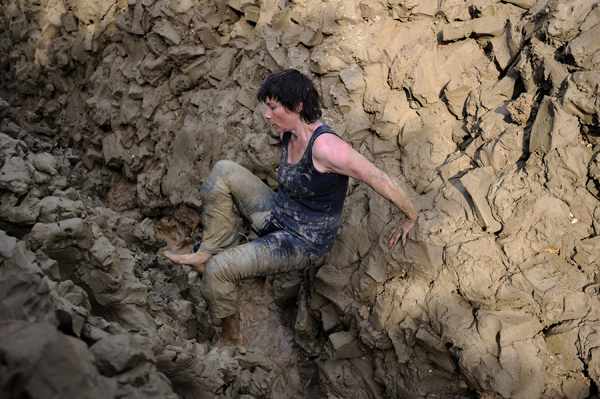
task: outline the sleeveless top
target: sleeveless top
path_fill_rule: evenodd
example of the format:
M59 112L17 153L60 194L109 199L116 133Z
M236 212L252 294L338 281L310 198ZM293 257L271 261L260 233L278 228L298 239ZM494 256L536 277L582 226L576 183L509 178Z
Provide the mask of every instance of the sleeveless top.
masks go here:
M288 232L307 241L313 252L317 254L323 254L331 248L334 242L341 219L343 204L346 196L348 185L348 176L341 175L334 173L321 173L314 168L312 157L312 149L315 139L323 134L335 134L328 125L322 125L317 128L312 136L302 157L296 164L289 164L288 159L288 144L291 137L291 132L284 132L282 139L282 155L277 175L279 187L271 217L272 221Z

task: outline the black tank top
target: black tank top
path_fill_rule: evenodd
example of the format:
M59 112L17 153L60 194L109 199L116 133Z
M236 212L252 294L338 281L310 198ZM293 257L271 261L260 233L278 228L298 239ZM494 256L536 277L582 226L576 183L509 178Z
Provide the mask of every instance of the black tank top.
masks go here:
M272 214L272 220L287 231L308 241L315 253L323 254L330 249L334 242L341 219L342 209L348 186L348 176L331 173L322 173L316 170L313 164L312 147L316 138L323 134L335 134L328 125L322 125L315 130L301 159L295 164L289 164L288 159L288 144L291 136L289 132L284 133L282 139L282 155L277 175L279 187Z

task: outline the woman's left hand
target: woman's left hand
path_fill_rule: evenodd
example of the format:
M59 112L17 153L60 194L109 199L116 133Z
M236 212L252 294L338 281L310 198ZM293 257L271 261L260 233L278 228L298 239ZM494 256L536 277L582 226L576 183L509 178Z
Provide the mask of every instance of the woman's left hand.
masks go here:
M416 222L416 217L414 220L404 216L400 222L398 226L393 229L392 230L388 238L390 247L394 247L398 242L401 238L402 246L405 246L408 233L415 224Z

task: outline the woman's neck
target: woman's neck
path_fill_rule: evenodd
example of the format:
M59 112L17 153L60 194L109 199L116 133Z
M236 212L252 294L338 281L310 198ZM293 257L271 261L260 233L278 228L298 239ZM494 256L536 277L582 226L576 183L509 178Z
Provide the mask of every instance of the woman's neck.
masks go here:
M290 130L290 132L292 135L291 139L297 141L303 142L307 142L312 136L314 132L318 127L323 124L317 120L316 122L309 124L302 122L294 129Z
M288 163L292 164L296 164L301 158L306 150L312 136L317 128L323 124L319 121L311 124L302 124L302 128L294 131L290 131L291 135L289 143L287 149L288 154L287 159Z

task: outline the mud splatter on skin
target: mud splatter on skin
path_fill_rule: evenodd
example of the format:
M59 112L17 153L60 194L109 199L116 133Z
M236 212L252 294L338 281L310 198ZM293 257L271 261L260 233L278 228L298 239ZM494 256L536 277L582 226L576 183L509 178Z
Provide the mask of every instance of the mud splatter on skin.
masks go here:
M395 245L401 238L403 245L406 239L406 235L416 222L417 214L415 209L405 192L392 180L384 173L346 143L336 137L326 137L320 140L316 153L316 158L325 169L335 173L340 173L366 183L380 195L395 205L405 216L389 235L389 246Z

